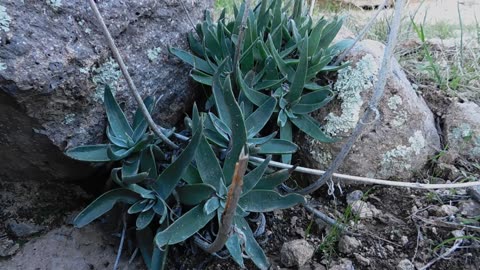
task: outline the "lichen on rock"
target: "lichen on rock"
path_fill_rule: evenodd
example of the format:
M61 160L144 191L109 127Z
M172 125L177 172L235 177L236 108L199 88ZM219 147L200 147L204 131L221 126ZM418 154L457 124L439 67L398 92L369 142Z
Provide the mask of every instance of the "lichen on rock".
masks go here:
M332 136L335 136L343 132L347 132L354 128L359 119L362 106L364 102L361 96L362 92L372 87L375 80L376 80L379 68L372 55L366 54L361 60L357 62L356 66L350 66L339 71L337 81L335 84L334 89L338 94L338 98L342 100L341 109L341 115L339 116L332 113L328 114L325 119L326 123L324 127L326 133Z
M426 141L421 131L417 130L408 140L410 144L409 146L404 145L400 145L384 154L381 161L382 171L383 172L394 170L407 170L411 169L411 165L407 162L414 156L420 154L422 149L426 147Z
M393 119L392 119L391 123L393 127L398 127L402 125L407 121L408 115L406 111L401 108L403 103L403 102L402 98L398 95L394 95L388 99L387 104L388 108L391 109L394 115Z
M57 11L62 5L62 0L46 0L46 2L53 10Z
M153 62L157 59L162 51L163 50L159 47L157 47L147 50L147 56L150 61Z
M11 17L9 16L5 7L0 5L0 29L6 32L8 32L10 29Z
M122 74L120 70L118 65L114 59L110 58L110 59L99 67L94 69L93 72L95 74L92 79L96 86L96 90L93 98L97 101L102 101L103 103L104 88L106 85L110 86L113 94L115 94L116 90L117 83Z

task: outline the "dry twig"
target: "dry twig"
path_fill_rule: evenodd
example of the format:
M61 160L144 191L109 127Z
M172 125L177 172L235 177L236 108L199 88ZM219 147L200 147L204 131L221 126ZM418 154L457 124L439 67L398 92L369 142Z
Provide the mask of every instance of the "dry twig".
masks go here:
M165 136L160 129L161 127L157 126L147 109L131 77L115 43L112 37L94 0L89 0L89 3L100 25L115 59L119 65L120 68L126 80L132 95L133 95L141 111L148 123L150 127L157 136L169 146L174 149L178 149L179 147L173 143L170 139Z

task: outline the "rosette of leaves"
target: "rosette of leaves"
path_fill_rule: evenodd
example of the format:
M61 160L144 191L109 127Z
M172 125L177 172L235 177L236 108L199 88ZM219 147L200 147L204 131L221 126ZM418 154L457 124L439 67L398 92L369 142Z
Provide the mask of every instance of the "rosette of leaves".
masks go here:
M335 17L330 22L322 18L314 23L304 7L304 0L295 0L291 15L288 5L283 6L281 0L262 0L252 9L247 10L247 21L243 40L238 40L242 19L246 6L243 2L239 9L234 8L234 20L229 23L225 17L225 9L215 23L208 12L205 21L197 25L195 33L190 33L188 37L191 53L171 47L170 52L192 66L191 77L202 84L212 85L212 79L220 64L227 59L234 59L237 51L241 52L237 63L227 60L227 67L235 72L234 92L246 115L256 107L261 108L272 96L276 101L274 111L280 131L280 139L292 141L292 125L321 142L330 142L334 140L323 132L319 124L309 114L327 104L334 97L330 85L319 85L318 74L335 71L345 66L333 66L329 65L337 54L351 44L351 40L346 40L330 45L343 24L343 19ZM290 163L291 153L282 156L284 162Z
M111 170L111 178L119 187L105 193L96 199L75 218L74 223L75 227L83 227L112 209L115 204L121 202L131 206L127 210L128 215L136 215L137 241L145 261L149 269L158 269L163 263L163 251L154 248L153 239L154 234L148 226L156 219L160 227L166 227L169 221L170 214L167 202L191 163L195 155L196 149L199 144L203 127L202 123L194 122L195 128L189 142L180 154L173 154L169 163L158 145L162 142L156 139L147 130L148 126L141 112L137 110L134 117L133 125L130 125L108 87L105 90L105 107L108 120L107 135L110 143L105 144L81 146L70 149L65 153L74 159L91 162L121 161L122 166ZM151 112L153 106L153 98L147 98L144 102ZM159 166L160 162L169 164L165 166Z
M181 203L192 208L176 220L167 228L157 233L155 240L157 247L161 248L184 241L191 237L195 237L195 243L206 250L211 243L201 240L202 230L209 222L215 222L222 226L231 226L225 240L225 246L231 256L240 266L244 267L244 254L252 260L259 269L267 269L269 264L263 251L257 242L246 218L251 213L261 213L291 207L297 204L306 202L302 195L294 194L282 195L274 189L288 178L288 171L282 171L268 175L264 175L271 157L268 157L264 162L257 166L253 164L247 168L248 159L243 156L248 141L246 121L241 109L234 96L230 84L230 77L221 78L221 72L217 72L213 79L213 86L216 106L219 117L205 114L201 117L195 107L193 114L193 123L198 122L202 117L205 122L210 121L221 121L222 129L229 129L224 134L230 134L228 150L223 158L219 158L215 150L209 142L207 134L202 135L195 156L195 166L191 166L184 176L186 184L177 188L178 198ZM230 221L225 223L227 209L232 209L234 206ZM244 174L239 172L239 167L244 166ZM223 62L219 68L225 67Z

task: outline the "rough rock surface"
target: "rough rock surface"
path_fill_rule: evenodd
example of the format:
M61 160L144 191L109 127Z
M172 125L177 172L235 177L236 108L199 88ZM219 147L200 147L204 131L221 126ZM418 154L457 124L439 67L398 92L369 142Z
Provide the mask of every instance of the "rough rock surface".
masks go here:
M440 140L435 125L433 115L423 99L416 94L396 60L392 59L391 64L392 68L388 77L384 95L378 107L379 119L366 127L363 133L353 147L339 171L355 175L382 178L393 178L401 180L409 180L413 175L415 171L422 169L430 157L440 146ZM338 95L336 99L313 116L321 122L326 133L341 140L332 144L320 143L300 133L295 140L299 143L301 159L309 166L321 169L327 168L347 139L367 106L373 91L373 85L376 81L384 51L384 45L376 41L366 40L359 43L349 54L345 60L352 63L348 68L341 70L333 89Z
M80 179L90 172L77 163L67 160L62 154L65 148L90 143L102 142L105 126L105 118L102 97L105 84L111 84L119 101L123 103L127 111L132 111L135 106L118 67L112 59L104 38L90 9L87 1L76 0L62 1L28 1L6 0L1 2L0 27L0 137L0 161L0 172L6 177L20 180L33 177L48 179ZM160 125L174 125L193 101L194 90L188 79L188 68L169 55L167 46L186 47L186 33L192 29L188 16L194 21L200 20L204 9L212 5L212 1L184 1L190 15L185 12L179 0L152 0L130 1L107 0L97 3L142 96L151 95L160 98L155 117Z
M20 251L8 260L0 261L0 269L48 270L49 269L77 269L81 270L94 269L112 269L115 261L119 239L114 238L101 229L99 225L95 223L82 229L77 229L70 226L65 226L55 229L40 237L30 241L24 244ZM145 269L139 256L128 268L125 268L129 257L125 251L119 263L119 269Z
M281 250L281 261L283 265L287 267L291 267L295 266L299 267L303 265L311 259L313 255L315 250L312 245L307 242L307 241L303 239L299 239L284 243Z
M444 118L445 134L446 145L449 146L445 156L443 158L448 162L452 162L458 158L463 158L470 159L474 161L480 161L480 107L476 103L470 102L460 103L455 101L449 108Z

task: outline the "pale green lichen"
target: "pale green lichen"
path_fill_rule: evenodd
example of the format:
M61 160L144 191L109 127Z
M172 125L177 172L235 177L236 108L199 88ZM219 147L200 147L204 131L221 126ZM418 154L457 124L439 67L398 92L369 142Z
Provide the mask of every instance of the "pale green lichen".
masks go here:
M87 68L82 67L84 68L79 68L79 71L84 74L88 74L89 73L89 69Z
M329 151L325 151L319 147L322 145L322 144L315 140L310 140L306 143L310 144L309 150L311 148L310 153L311 157L317 162L321 165L328 166L332 160L332 155Z
M427 144L422 132L417 130L408 140L410 144L409 146L403 145L397 146L396 148L384 153L381 161L382 173L387 173L392 172L411 169L411 164L410 162L415 156L420 154Z
M111 58L99 67L94 69L93 72L94 76L93 76L92 80L95 84L97 86L96 91L93 98L97 101L102 101L103 103L104 88L107 84L111 87L112 93L115 94L118 81L122 74L117 63Z
M471 147L471 152L469 152L473 155L471 156L480 157L480 135L477 135L470 125L466 123L462 123L460 126L452 129L452 137L454 142L462 148L469 147Z
M393 95L393 96L389 98L387 102L387 106L394 112L394 116L392 120L391 121L392 126L394 127L398 127L404 124L407 120L408 116L406 111L401 109L401 107L400 107L403 103L403 101L401 97L397 95Z
M62 1L60 0L46 0L47 5L49 5L53 10L57 11L62 5Z
M63 123L66 125L70 125L69 124L73 123L73 122L75 119L76 114L72 113L69 113L71 114L67 114L64 118L64 119Z
M162 51L160 47L156 47L152 49L149 49L147 52L147 56L150 61L153 62L158 58L161 53L161 51Z
M3 71L7 69L7 68L6 64L5 64L1 62L0 63L0 71Z
M326 123L324 127L325 132L331 136L335 136L343 132L347 132L354 128L358 121L360 116L361 108L364 102L361 96L362 92L372 87L374 82L377 78L379 68L375 60L372 55L368 54L358 61L355 67L350 66L339 71L337 81L335 84L334 89L338 94L338 98L342 100L341 109L341 115L339 116L332 113L328 114L325 119Z
M9 16L5 7L0 5L0 29L6 32L8 32L10 29L11 17Z

